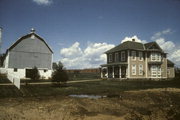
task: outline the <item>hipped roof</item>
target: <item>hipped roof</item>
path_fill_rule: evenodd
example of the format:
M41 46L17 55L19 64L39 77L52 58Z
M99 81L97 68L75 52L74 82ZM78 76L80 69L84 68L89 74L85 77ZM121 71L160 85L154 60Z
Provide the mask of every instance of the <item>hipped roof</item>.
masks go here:
M143 50L141 51L148 50L155 50L153 49L149 49L154 45L156 45L158 47L158 51L163 52L163 51L160 47L156 42L152 42L144 44L138 42L130 41L125 41L127 42L122 42L124 43L117 45L119 46L116 46L113 48L105 52L106 53L110 53L119 51L124 50Z

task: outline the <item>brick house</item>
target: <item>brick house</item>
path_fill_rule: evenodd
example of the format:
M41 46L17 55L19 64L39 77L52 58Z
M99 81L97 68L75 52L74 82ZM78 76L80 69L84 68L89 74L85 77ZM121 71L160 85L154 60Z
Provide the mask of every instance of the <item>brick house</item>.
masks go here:
M152 42L144 44L137 42L136 43L134 39L131 41L127 41L105 52L107 56L107 64L105 64L101 65L102 70L101 75L102 78L128 78L132 79L141 78L150 78L154 79L159 78L157 79L166 78L174 78L175 76L174 69L174 65L171 61L166 58L167 54L160 47L156 42Z

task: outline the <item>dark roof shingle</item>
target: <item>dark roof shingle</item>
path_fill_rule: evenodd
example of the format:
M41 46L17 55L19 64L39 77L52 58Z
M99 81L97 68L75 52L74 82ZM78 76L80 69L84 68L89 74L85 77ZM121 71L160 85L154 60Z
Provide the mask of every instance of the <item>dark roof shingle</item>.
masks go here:
M106 53L110 53L122 50L132 49L137 50L144 50L144 45L141 43L131 41L127 41L123 43L118 45L118 46L115 47L105 52Z

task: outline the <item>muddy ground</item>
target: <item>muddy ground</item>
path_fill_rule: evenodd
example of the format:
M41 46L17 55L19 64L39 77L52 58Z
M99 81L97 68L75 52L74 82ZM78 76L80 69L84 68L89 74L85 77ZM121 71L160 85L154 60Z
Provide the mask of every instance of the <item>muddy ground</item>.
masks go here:
M0 120L180 120L180 89L174 88L162 89L154 89L134 91L127 91L120 93L117 95L110 95L106 97L98 99L80 98L75 98L67 96L59 96L37 97L30 97L22 98L24 97L14 98L8 98L0 99Z

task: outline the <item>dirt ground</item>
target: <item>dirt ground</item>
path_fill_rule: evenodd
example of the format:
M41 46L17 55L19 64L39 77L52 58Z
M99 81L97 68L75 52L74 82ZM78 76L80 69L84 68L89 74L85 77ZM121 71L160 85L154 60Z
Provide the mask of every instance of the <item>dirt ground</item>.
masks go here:
M124 92L114 95L109 95L106 97L98 99L81 98L77 98L66 96L50 96L46 97L16 98L8 98L0 99L0 120L180 120L180 89L174 88L158 89L152 89L136 91L128 91Z

